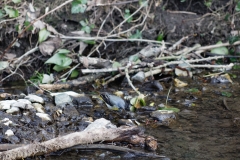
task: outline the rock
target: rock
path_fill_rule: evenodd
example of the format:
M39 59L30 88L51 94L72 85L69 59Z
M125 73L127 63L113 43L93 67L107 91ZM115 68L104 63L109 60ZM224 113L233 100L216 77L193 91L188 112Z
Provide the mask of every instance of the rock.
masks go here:
M29 100L29 101L43 104L44 102L43 98L32 94L29 94L29 95L24 98L28 100Z
M44 111L44 107L40 104L38 103L34 103L32 104L33 106L37 111L37 112L42 113L46 113Z
M10 114L19 112L21 110L17 107L11 107L10 109L6 110L7 111L5 112Z
M176 119L176 117L173 111L161 110L156 110L158 111L154 111L150 114L151 116L152 117L156 119L161 122L163 122L169 119Z
M77 105L78 107L87 108L92 108L93 107L93 103L90 97L89 97L85 95L77 97L72 97L73 101L73 103Z
M5 133L5 135L9 137L9 136L13 136L14 134L12 130L8 129Z
M64 93L60 94L59 94L55 96L55 104L58 106L64 106L66 104L72 104L72 100L70 96Z
M79 113L73 105L66 105L63 110L63 114L69 117L74 117L75 115L75 117L79 116Z
M80 97L85 95L84 94L80 94L72 91L68 91L64 92L53 93L49 94L52 96L56 96L60 94L66 94L70 96L76 97Z
M94 129L105 128L110 129L108 128L113 128L113 129L118 127L110 122L110 121L103 118L101 118L96 120L88 126L85 130L85 131Z
M131 78L132 80L137 81L141 83L143 83L145 79L145 73L142 71L141 71L136 74Z
M11 108L11 104L18 102L15 100L3 100L5 101L0 101L0 109L5 110L7 110Z
M44 121L51 121L51 119L49 115L45 113L36 113L36 115L42 119Z

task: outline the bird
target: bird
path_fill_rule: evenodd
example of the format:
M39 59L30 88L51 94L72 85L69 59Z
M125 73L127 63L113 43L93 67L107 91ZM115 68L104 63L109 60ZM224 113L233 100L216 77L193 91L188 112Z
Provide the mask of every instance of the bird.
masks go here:
M120 97L113 95L110 94L106 92L102 93L101 92L100 96L106 104L109 109L117 110L120 109L125 109L123 110L127 109L128 105L128 103Z

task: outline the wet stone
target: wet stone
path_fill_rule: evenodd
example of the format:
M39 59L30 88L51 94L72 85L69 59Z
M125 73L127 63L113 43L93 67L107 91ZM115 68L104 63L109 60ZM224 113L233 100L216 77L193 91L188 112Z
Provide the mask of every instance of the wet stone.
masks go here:
M160 111L162 110L159 110L155 111L150 114L151 116L152 117L156 119L161 122L167 121L169 119L176 119L176 117L173 111L162 111L164 110Z
M86 96L81 96L77 97L72 97L73 101L73 103L77 105L78 107L85 108L92 108L93 107L93 103L90 97Z
M79 116L79 113L73 105L66 105L63 110L63 114L66 116L70 117L74 117L75 115L75 117Z

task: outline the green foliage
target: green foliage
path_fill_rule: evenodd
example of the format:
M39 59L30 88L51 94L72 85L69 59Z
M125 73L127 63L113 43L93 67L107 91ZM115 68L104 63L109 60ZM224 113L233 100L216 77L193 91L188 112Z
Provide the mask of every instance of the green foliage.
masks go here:
M31 24L29 23L31 22L26 21L24 23L25 28L26 27ZM29 26L31 27L27 28L27 31L32 31L33 30L33 26Z
M238 36L232 36L228 38L230 44L232 44L239 40L240 40L240 37Z
M157 37L157 41L162 41L164 37L164 33L162 32L160 33L159 33Z
M36 83L41 83L43 79L43 74L36 71L35 72L32 77L30 77L31 82Z
M16 4L21 2L21 0L12 0L12 2L14 2Z
M5 6L4 9L6 13L6 15L7 13L10 18L15 18L19 16L19 14L18 10L15 9L10 6Z
M240 1L238 1L236 6L235 7L235 11L239 12L240 10Z
M231 97L233 95L231 93L223 91L222 93L221 91L221 95L227 97Z
M94 24L89 24L89 23L86 19L85 21L81 21L79 22L82 26L81 30L89 34L94 27L95 27Z
M74 0L72 3L71 13L73 14L84 13L87 7L86 3L87 5L87 0Z
M79 74L80 73L76 70L73 70L71 73L70 78L76 78Z
M129 16L131 15L131 14L129 9L125 9L124 19L127 19L127 22L130 23L131 23L133 18Z
M46 40L50 34L50 32L44 28L45 29L40 30L38 40L39 44L40 43Z
M208 7L209 8L210 8L212 4L212 0L205 0L204 3L204 5Z
M223 46L224 47L220 47L212 49L211 52L212 53L220 55L228 55L229 53L228 49L227 48ZM222 42L220 41L216 44L222 44Z
M0 8L0 19L4 17L3 9L2 11Z
M122 66L121 65L120 63L115 61L112 65L113 68L117 68Z
M139 4L142 6L147 6L147 1L145 0L139 0Z
M138 30L135 31L137 32L128 38L131 39L141 39L142 37L142 33Z
M200 91L196 88L192 88L188 90L188 92L195 93L199 92Z
M68 57L67 56L68 52L69 53L71 52L65 49L59 49L57 53L55 54L49 59L44 63L49 64L55 64L54 68L53 69L58 72L68 68L70 68L71 62L72 64L72 59Z

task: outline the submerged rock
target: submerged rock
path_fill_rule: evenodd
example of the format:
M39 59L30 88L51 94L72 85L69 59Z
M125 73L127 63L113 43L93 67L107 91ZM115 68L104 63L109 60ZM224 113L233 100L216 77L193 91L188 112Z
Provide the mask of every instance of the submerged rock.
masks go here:
M152 117L156 119L161 122L163 122L169 119L176 119L176 116L174 112L172 111L162 110L159 110L155 111L150 114L151 116Z

